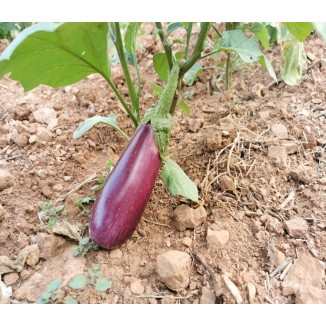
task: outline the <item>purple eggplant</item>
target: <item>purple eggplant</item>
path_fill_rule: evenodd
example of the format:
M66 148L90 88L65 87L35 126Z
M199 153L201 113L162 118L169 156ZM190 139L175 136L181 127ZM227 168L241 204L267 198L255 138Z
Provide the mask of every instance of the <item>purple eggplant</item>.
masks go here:
M129 238L135 229L145 209L155 184L161 165L161 161L158 147L156 143L152 128L149 123L140 126L110 174L105 183L93 206L89 224L90 236L93 242L103 248L111 249L119 246Z

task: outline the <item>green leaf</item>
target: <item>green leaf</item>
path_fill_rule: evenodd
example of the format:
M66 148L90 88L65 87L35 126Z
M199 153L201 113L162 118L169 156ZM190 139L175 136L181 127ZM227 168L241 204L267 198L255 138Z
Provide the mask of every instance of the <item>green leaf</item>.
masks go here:
M86 283L87 280L85 275L81 274L79 275L78 275L68 284L70 288L77 290L75 289L80 289L84 287L85 287Z
M182 59L184 56L184 52L182 51L180 52L176 52L174 55L175 59L178 60Z
M267 27L266 28L268 32L269 36L269 44L272 45L276 43L277 41L278 33L278 29L275 27L269 24L265 26Z
M116 118L115 114L111 112L109 116L107 117L98 116L94 116L82 122L75 131L72 138L76 139L80 138L82 136L88 131L95 125L99 123L104 123L112 127L119 132L122 136L128 140L129 140L129 137L121 130L117 124Z
M136 38L138 30L141 24L140 22L130 22L128 26L126 31L125 38L125 47L127 52L135 56L136 54Z
M326 43L326 23L324 22L316 22L315 21L314 26L316 30L321 36Z
M175 30L179 28L185 28L184 23L180 22L174 22L176 23L172 23L168 26L167 31L167 36L173 32Z
M283 22L282 24L286 27L291 34L299 41L301 42L305 41L308 36L309 36L313 29L313 23L309 22Z
M57 87L73 84L93 73L99 73L108 78L110 77L110 69L108 57L108 23L38 23L26 29L18 35L2 54L0 58L0 77L7 73L11 73L10 78L21 82L26 92L42 84Z
M266 56L264 55L262 55L259 60L259 61L264 69L266 70L275 81L277 81L277 77L273 68L270 62Z
M266 26L260 23L254 23L252 27L252 30L253 32L259 40L265 49L268 49L269 47L269 34L267 29Z
M295 40L285 42L283 57L285 63L281 69L281 76L285 83L289 85L296 85L300 81L305 63L306 63L306 55L305 55L303 43Z
M186 72L186 73L183 78L187 84L187 85L192 86L194 82L202 70L202 65L197 62Z
M167 83L168 81L169 71L169 67L168 60L165 53L155 53L153 57L154 67L155 70L161 80Z
M184 101L180 101L178 104L181 109L186 115L190 115L190 111L189 107Z
M163 88L160 86L154 83L151 83L150 86L153 90L153 96L157 97L161 95L163 91Z
M47 286L47 292L51 293L50 294L56 291L60 288L61 284L61 280L59 279L57 279L53 281Z
M64 302L66 304L78 304L78 303L72 296L68 295L69 296L65 297Z
M224 31L222 34L222 38L220 44L220 50L237 53L243 61L247 63L251 63L259 60L262 54L259 48L259 45L257 39L250 39L246 36L242 30L234 30L230 31Z
M195 202L198 202L198 190L196 186L185 173L178 164L169 158L165 158L163 161L163 172L162 177L165 184L173 196L174 195L180 195Z
M107 279L103 277L98 279L95 285L96 290L99 292L104 292L108 290L112 286L112 282Z

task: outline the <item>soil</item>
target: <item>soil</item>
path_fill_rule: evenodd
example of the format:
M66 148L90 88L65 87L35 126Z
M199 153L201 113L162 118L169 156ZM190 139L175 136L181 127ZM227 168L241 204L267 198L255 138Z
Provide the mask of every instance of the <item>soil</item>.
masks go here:
M270 274L285 260L294 263L304 253L322 262L326 263L326 117L325 113L326 85L325 43L316 36L311 36L304 45L308 58L304 74L299 86L289 86L281 82L276 85L260 66L235 66L231 91L224 91L216 68L204 70L192 87L184 85L184 92L193 92L192 98L186 100L192 112L188 117L179 110L175 114L169 154L184 170L198 186L201 204L208 215L200 225L179 232L172 212L181 204L197 207L179 197L171 197L159 177L143 217L131 238L117 250L90 250L85 258L71 255L79 242L62 235L55 235L63 241L47 244L54 250L17 272L8 274L6 284L12 286L12 295L1 303L34 303L53 279L62 278L61 296L54 302L61 303L66 295L70 295L81 303L199 303L210 299L216 303L236 303L238 298L226 287L215 288L208 268L218 275L226 275L239 290L244 303L295 303L295 295L286 293L278 272L274 277ZM117 161L127 143L116 131L104 125L97 126L80 139L74 140L72 136L75 129L84 119L96 115L108 116L111 111L116 114L120 127L131 136L133 132L132 124L101 75L92 75L77 84L57 89L40 86L26 94L20 84L5 77L0 82L0 169L10 173L5 185L1 184L0 199L0 255L14 260L27 245L38 243L35 239L52 233L47 221L39 218L42 204L51 200L54 206L64 205L67 215L56 214L58 221L65 219L82 230L82 237L88 236L87 221L92 204L81 207L74 205L76 199L96 195L99 191L92 188L107 170L107 160ZM170 290L157 272L157 256L172 249L190 254L189 285L179 291ZM161 84L152 66L153 53L162 46L149 35L144 35L139 61L142 78L141 108L143 113L156 102L150 84L154 82ZM74 275L87 272L95 264L100 264L101 273L113 283L108 291L101 293L90 286L84 291L71 289L67 284ZM207 229L215 231L228 231L228 237L217 247L207 237ZM127 90L120 67L112 66L115 84L127 95ZM279 75L279 53L277 47L266 53ZM300 218L306 228L303 233L296 234L295 225L287 226L287 222ZM45 108L51 109L43 120L33 112ZM91 182L82 183L95 173ZM325 278L319 288L326 289ZM253 287L255 294L249 291Z

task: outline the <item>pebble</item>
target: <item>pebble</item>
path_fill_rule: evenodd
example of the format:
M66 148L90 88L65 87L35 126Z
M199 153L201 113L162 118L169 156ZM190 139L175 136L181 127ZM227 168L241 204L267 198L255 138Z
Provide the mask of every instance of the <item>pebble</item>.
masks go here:
M173 214L176 226L179 231L184 231L187 229L193 229L203 223L207 216L206 210L203 206L197 207L199 208L194 209L188 206L189 205L182 204L175 209Z
M302 238L308 232L309 228L307 221L301 218L293 218L295 219L288 220L284 222L284 226L286 231L288 232L291 237L296 238Z
M325 273L325 268L320 264L319 260L305 253L303 253L295 262L284 279L282 283L282 294L286 296L297 293L300 288L304 286L313 287L321 289L324 283L323 280Z
M56 192L61 192L63 189L63 185L61 184L57 184L53 185L53 190Z
M281 223L278 219L271 217L267 219L266 226L267 231L268 231L277 235L282 235L284 233L282 224Z
M229 231L225 230L216 231L209 228L208 227L207 234L207 239L206 237L207 243L209 248L218 249L222 248L223 247L228 243L229 239L230 236Z
M37 127L36 131L36 135L39 142L43 143L41 144L46 144L52 141L53 136L51 132L45 128L43 127Z
M119 259L123 257L123 254L121 250L119 249L114 249L112 250L111 250L109 255L111 259Z
M73 154L72 156L74 160L81 164L82 164L86 163L86 159L83 154L84 153L75 153L77 154Z
M6 286L10 286L16 283L19 278L19 277L18 273L7 273L9 274L4 275L3 280Z
M39 262L40 256L40 250L37 244L33 244L25 247L21 252L22 253L27 253L26 264L32 267L33 266L34 266Z
M286 166L287 156L286 150L284 146L278 146L270 145L268 148L268 157L272 159L275 159L277 164L278 164L281 166Z
M271 134L279 138L287 138L288 136L288 131L285 125L281 124L272 124L271 129Z
M28 137L26 133L20 134L16 133L11 135L11 139L17 146L22 147L26 146L28 143Z
M36 122L48 124L51 123L52 120L56 119L57 115L56 111L54 109L45 107L46 108L41 108L34 112L33 115Z
M188 119L189 123L189 130L195 133L201 128L202 124L202 119L196 118L190 119L190 118Z
M28 142L30 143L28 144L34 144L36 142L37 138L37 136L35 135L31 135L29 138Z
M191 265L191 259L190 255L184 252L175 250L171 250L162 254L157 257L156 268L157 272L162 279L166 286L172 290L176 291L180 291L184 289L188 286L189 282L189 277Z
M308 166L300 166L296 168L294 168L288 173L289 178L297 182L305 184L309 184L312 180L313 174L313 168L312 168Z
M248 299L250 304L253 304L254 303L254 299L256 295L256 288L253 283L249 282L247 284Z
M326 290L322 290L322 289L310 286L301 286L296 293L295 303L298 304L326 304Z
M39 257L44 259L48 259L52 257L54 257L58 255L58 251L68 242L60 236L56 236L52 234L38 233L37 234L34 239L33 239L38 246L40 250L40 254Z
M310 132L312 133L307 133L306 136L307 142L304 142L303 144L304 148L308 149L312 149L317 146L317 141L315 136L314 133Z
M9 172L9 171L2 169L0 169L0 191L4 190L12 186L13 186L14 182L14 178Z
M233 178L227 175L222 175L219 181L219 186L222 191L232 191L230 192L236 193L236 187Z
M132 279L130 282L130 289L131 293L138 295L142 294L143 293L145 289L143 285L141 284L140 280L133 278Z
M239 290L236 286L229 278L227 275L222 275L222 280L223 280L226 287L231 293L235 300L237 304L239 304L243 303L243 299Z
M265 110L261 111L258 113L260 117L262 120L266 120L269 119L270 115L270 111L268 110Z
M200 304L215 304L216 298L215 294L213 290L206 288L208 287L203 287L201 291Z
M192 245L192 239L190 237L186 237L182 239L183 246L184 244L185 246L190 248Z

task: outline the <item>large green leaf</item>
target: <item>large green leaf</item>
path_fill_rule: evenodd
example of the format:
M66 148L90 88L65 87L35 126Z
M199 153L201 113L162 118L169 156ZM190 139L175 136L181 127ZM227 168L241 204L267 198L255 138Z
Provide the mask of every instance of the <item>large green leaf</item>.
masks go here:
M140 22L132 22L128 24L127 30L125 36L125 45L126 51L134 56L136 55L136 38L138 30L141 24Z
M163 168L162 179L172 195L180 195L195 202L198 202L198 190L196 186L176 162L166 157L163 161Z
M197 77L200 73L202 70L202 65L197 62L186 72L186 73L183 78L184 78L184 80L188 86L192 86L195 81Z
M264 69L266 70L275 81L277 81L277 77L273 68L270 62L266 56L264 55L262 55L259 60L259 61Z
M108 289L112 287L112 282L107 279L108 278L102 277L96 281L95 287L98 292L104 292L108 290Z
M317 31L322 37L325 42L326 42L326 22L318 22L314 23L314 26Z
M90 74L99 73L108 78L110 75L110 69L108 57L108 39L107 35L108 31L108 23L39 23L24 30L18 36L6 49L2 54L0 58L0 77L7 73L11 73L10 77L21 82L25 90L28 91L41 84L45 84L54 87L58 87L68 85L76 82L84 78Z
M303 42L310 34L313 29L313 23L309 22L283 22L283 24L288 30L298 41Z
M283 56L284 64L281 70L281 76L285 83L289 85L296 85L301 78L304 66L306 62L306 55L305 55L303 43L298 41L294 39L294 40L286 42L284 46L284 51Z
M101 123L107 124L108 125L112 127L119 132L122 136L128 140L129 140L129 138L119 127L117 123L115 114L113 113L109 113L111 114L107 117L99 116L94 116L90 118L87 119L81 123L75 131L72 138L76 139L80 138L82 136L88 131L95 125Z
M259 48L259 44L257 39L250 39L246 36L242 30L234 30L230 31L223 31L219 49L225 51L237 53L243 61L247 63L251 63L259 60L262 54Z
M85 287L87 282L87 279L85 275L81 274L76 276L75 277L72 281L68 283L69 287L76 290L76 289L80 289Z
M252 29L253 32L259 40L265 49L268 49L269 47L269 34L267 29L266 26L261 23L257 23L259 22L253 24Z
M167 58L165 53L155 53L153 57L154 67L154 68L160 79L167 83L168 82L169 70L169 66Z

